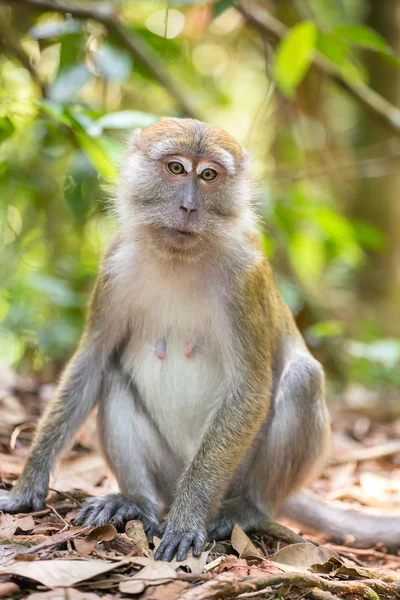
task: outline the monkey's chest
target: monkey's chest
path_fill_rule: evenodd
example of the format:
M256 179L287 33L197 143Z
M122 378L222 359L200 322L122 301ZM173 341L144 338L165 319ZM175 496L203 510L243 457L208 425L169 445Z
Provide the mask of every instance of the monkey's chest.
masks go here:
M216 352L212 350L212 345L209 338L177 331L170 331L150 337L143 335L131 340L124 354L123 361L124 369L131 375L140 397L139 401L144 404L154 425L170 444L178 455L185 459L190 459L194 453L203 430L222 401L225 391L225 379L222 375L220 360Z

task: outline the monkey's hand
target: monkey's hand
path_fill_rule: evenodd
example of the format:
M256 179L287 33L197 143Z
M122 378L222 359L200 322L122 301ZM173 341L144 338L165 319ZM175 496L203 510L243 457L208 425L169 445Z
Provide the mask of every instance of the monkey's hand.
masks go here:
M176 559L180 561L184 560L190 547L192 547L193 556L200 556L207 538L207 532L206 527L198 526L195 527L191 526L182 527L182 519L179 519L179 525L174 523L174 519L169 517L162 525L159 530L163 535L162 540L154 556L155 560L160 560L170 562L176 553Z
M34 512L45 508L46 492L40 492L34 489L28 490L23 489L19 490L16 487L9 495L0 497L0 511L7 513L17 513Z

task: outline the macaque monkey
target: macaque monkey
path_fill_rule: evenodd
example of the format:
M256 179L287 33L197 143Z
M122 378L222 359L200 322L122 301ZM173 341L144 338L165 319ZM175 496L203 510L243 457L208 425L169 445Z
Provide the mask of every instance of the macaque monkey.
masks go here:
M87 499L75 522L92 526L110 523L120 527L128 519L140 519L148 533L159 531L162 512L168 513L161 527L162 541L155 555L160 560L183 559L189 548L198 556L207 539L227 538L236 522L245 530L262 530L286 498L314 475L323 462L329 444L330 428L324 396L324 373L319 363L310 355L290 313L279 294L259 240L246 152L222 129L189 119L164 118L154 126L133 132L121 171L116 201L120 227L102 263L90 305L86 328L77 351L64 372L57 392L43 415L24 472L10 495L0 498L0 509L9 513L43 509L53 463L97 403L101 449L119 484L120 493Z

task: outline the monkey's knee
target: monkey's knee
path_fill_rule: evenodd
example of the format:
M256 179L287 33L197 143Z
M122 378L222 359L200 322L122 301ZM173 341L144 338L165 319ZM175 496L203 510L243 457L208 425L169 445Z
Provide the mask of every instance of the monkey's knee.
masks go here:
M283 371L272 406L272 417L265 423L260 435L260 440L250 464L245 465L245 492L250 494L257 506L262 507L271 517L275 514L278 507L289 495L308 482L318 471L324 462L329 444L330 434L329 418L324 399L324 378L322 369L318 362L310 357L306 356L290 361Z

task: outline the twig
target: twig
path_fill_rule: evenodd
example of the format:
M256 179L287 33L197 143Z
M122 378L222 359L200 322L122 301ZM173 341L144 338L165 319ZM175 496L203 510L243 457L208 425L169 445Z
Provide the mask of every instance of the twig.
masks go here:
M198 575L196 581L205 581L205 583L192 588L181 596L179 600L215 600L222 597L238 598L251 597L247 594L253 594L253 598L260 591L264 592L266 588L278 586L293 587L307 592L316 588L334 595L339 594L359 595L368 600L379 600L379 593L390 597L399 598L399 586L395 584L390 584L377 580L337 581L328 580L311 573L283 573L255 578L242 579L233 573L221 573L211 580L205 575ZM186 575L179 575L179 579L188 580Z
M318 588L313 588L309 593L308 595L315 600L338 600L338 597L334 595L327 591L323 591Z
M372 549L358 548L328 543L327 545L337 551L338 553L354 554L362 556L370 556L391 561L400 562L400 556L395 555L382 552Z
M332 465L339 465L350 462L359 462L373 460L400 453L400 441L389 441L387 443L367 448L360 449L342 457L334 458L331 462Z
M159 62L157 57L153 51L142 37L136 32L127 30L111 11L106 11L87 5L80 5L68 4L60 2L54 2L50 0L0 0L4 4L14 4L19 5L23 4L33 9L56 12L63 14L69 14L80 20L85 20L90 19L102 24L107 30L109 34L114 36L118 39L120 44L125 47L134 59L142 64L147 70L161 85L165 87L182 111L188 116L194 118L199 118L197 111L181 91L178 86Z
M65 497L65 498L70 500L77 504L78 506L82 506L83 503L76 499L73 495L63 491L58 490L52 487L47 488L51 491L55 492L55 493Z
M59 534L63 532L70 527L71 527L71 523L64 519L52 505L48 504L45 505L50 509L50 511L54 513L58 519L64 524L64 527L60 530Z
M342 76L339 70L320 53L316 51L312 63L320 72L327 76L343 89L349 93L354 97L377 117L378 117L385 126L400 136L400 110L385 99L372 89L364 84L359 84L351 82ZM262 36L268 36L269 40L275 44L285 37L289 29L280 21L264 10L259 10L236 2L236 9L244 16L248 23L254 27Z

